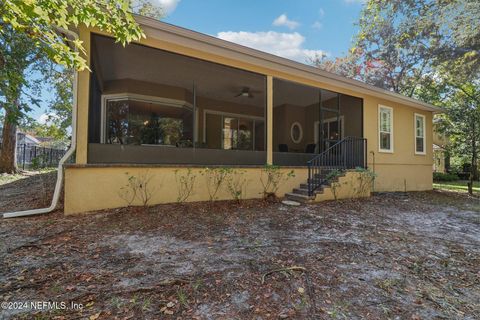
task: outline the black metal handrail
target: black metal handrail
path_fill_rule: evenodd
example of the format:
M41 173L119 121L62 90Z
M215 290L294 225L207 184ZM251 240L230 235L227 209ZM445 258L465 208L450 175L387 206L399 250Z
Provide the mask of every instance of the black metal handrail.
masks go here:
M309 196L313 196L314 191L320 187L327 181L326 176L322 175L322 171L335 169L338 170L344 170L358 168L358 167L367 169L367 139L356 137L346 137L316 156L316 157L307 162L308 168L308 192Z

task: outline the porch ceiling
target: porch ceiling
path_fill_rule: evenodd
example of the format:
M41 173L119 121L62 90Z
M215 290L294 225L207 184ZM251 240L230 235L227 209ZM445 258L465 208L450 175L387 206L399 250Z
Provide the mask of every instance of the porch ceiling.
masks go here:
M257 74L174 54L140 45L131 45L124 47L117 43L113 39L102 36L94 36L93 43L95 64L103 82L122 79L129 79L184 88L191 90L195 81L198 95L218 100L247 105L258 106L265 105L265 78ZM319 95L317 90L312 90L312 87L305 86L286 81L277 81L275 88L275 106L286 104L301 106L307 106L318 102ZM236 97L244 87L249 87L253 93L253 98ZM321 100L327 100L335 96L333 92L323 92Z
M96 50L94 56L96 67L103 82L122 79L129 79L158 84L162 84L192 90L195 80L197 95L221 101L226 101L239 104L258 106L265 105L265 77L256 74L174 54L140 45L130 45L126 47L114 42L113 39L101 36L94 36L93 45ZM245 86L253 91L253 98L241 97L236 97Z

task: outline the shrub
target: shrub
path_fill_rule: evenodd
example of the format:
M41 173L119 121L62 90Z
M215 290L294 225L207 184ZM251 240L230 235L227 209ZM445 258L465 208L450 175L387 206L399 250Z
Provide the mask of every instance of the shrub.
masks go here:
M120 198L126 202L129 207L136 199L141 202L144 207L147 207L153 195L153 190L150 186L150 183L153 176L150 176L148 170L147 171L137 176L131 175L127 172L125 174L127 177L127 184L120 188L119 194Z
M443 182L454 181L459 180L459 176L455 174L451 173L444 173L434 172L433 175L433 180L439 182Z
M289 173L282 172L278 166L270 165L265 165L260 176L260 181L262 185L263 189L263 193L264 199L277 198L276 193L279 188L281 183L286 181L292 177L295 177L294 171L292 169Z
M186 173L182 174L178 171L180 170L175 170L175 178L177 185L178 196L177 197L177 202L180 203L185 202L193 193L193 192L196 176L193 174L191 169L188 169Z
M212 202L217 200L217 194L220 189L231 173L233 169L227 168L207 168L201 173L206 179L206 183L207 189L209 196L210 201Z
M335 202L338 198L338 190L341 185L341 184L338 179L343 173L341 170L335 169L333 170L332 170L326 175L325 179L330 182L330 188L334 197Z
M36 157L31 160L31 165L32 169L37 170L41 168L42 161L41 157Z
M368 169L357 167L355 170L355 172L359 173L358 180L358 189L356 189L356 196L363 196L368 190L372 191L373 187L373 184L376 177L376 174L372 171Z
M233 200L240 202L243 198L245 192L246 186L247 181L245 177L244 178L245 171L241 170L232 170L231 174L230 175L227 179L227 188Z

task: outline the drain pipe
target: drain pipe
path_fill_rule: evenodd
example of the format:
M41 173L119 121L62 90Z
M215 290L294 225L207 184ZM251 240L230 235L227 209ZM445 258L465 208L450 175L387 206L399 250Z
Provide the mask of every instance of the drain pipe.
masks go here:
M373 181L372 192L375 192L375 181L376 179L375 172L376 174L375 169L375 153L373 150L369 152L372 154L373 161L372 162L373 172L374 178L373 176Z
M54 192L50 207L44 208L21 211L3 213L3 218L11 218L35 215L43 214L51 212L55 210L57 206L60 195L63 182L63 164L71 157L74 152L76 148L76 128L77 106L77 91L78 73L77 70L74 74L73 85L73 93L72 116L72 132L71 145L69 149L61 159L59 162L57 170L57 178ZM59 31L66 34L72 36L76 41L79 35L72 31L59 28Z

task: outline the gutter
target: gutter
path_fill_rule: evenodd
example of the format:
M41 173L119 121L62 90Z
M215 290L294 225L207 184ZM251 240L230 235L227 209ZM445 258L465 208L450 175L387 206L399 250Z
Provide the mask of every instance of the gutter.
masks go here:
M72 134L71 145L69 149L65 154L60 160L57 169L57 178L53 196L50 206L46 208L35 209L3 213L3 218L11 218L29 216L42 214L49 213L55 210L57 206L61 191L63 183L63 166L66 161L72 156L76 149L76 129L77 107L77 94L78 72L75 72L74 76L73 85L73 93L72 116ZM58 28L60 32L67 34L76 40L77 40L79 35L72 31Z

